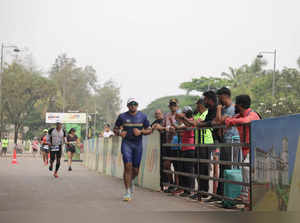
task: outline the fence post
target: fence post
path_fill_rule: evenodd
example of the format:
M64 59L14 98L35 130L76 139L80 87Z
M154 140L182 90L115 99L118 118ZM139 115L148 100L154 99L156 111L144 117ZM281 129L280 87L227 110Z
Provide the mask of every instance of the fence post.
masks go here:
M252 161L253 156L252 152L251 135L251 124L250 122L248 129L249 127L249 142L250 152L249 157L250 167L249 165L250 171L249 181L250 185L249 191L250 205L250 210L251 212L253 208L252 205L253 205L252 200L253 202L252 195L253 184L252 177L253 165L254 163Z

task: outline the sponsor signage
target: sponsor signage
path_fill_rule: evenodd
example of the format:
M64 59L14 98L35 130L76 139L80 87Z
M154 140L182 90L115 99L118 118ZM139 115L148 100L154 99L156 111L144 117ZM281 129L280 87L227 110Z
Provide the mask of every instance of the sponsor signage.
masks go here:
M86 122L86 113L51 113L47 112L46 115L46 123L54 123L58 122L65 123L70 123L85 124Z

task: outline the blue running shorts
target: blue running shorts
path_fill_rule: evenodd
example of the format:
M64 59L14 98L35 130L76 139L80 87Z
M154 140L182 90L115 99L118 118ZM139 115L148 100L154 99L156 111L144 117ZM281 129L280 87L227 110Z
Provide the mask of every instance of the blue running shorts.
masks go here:
M143 145L141 140L137 141L122 140L121 150L124 164L127 163L132 163L133 167L135 168L139 168L142 157L143 148L142 144Z

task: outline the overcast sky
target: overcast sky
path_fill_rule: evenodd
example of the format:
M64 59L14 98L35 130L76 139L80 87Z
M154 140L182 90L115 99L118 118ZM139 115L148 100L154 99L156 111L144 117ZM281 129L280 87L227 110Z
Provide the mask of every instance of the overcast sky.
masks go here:
M123 103L123 108L128 97L136 97L140 102L142 108L158 97L184 93L178 87L181 82L188 81L193 77L206 76L218 76L223 71L227 71L229 66L237 67L243 64L250 63L260 50L278 50L278 67L296 67L296 60L300 55L300 0L154 0L4 0L0 0L0 41L28 48L33 55L36 64L46 72L53 63L57 55L65 52L70 57L76 58L80 65L91 65L95 67L99 78L102 82L111 78L120 84ZM272 64L272 55L266 57Z

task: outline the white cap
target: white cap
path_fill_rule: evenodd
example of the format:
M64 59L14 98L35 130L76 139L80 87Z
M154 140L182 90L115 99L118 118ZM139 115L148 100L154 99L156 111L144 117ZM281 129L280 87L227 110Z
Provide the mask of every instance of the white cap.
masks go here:
M138 104L137 100L134 98L129 98L127 102L127 105L131 103L132 102L136 102Z
M185 113L189 111L193 111L191 107L189 106L184 106L183 111L183 113Z

